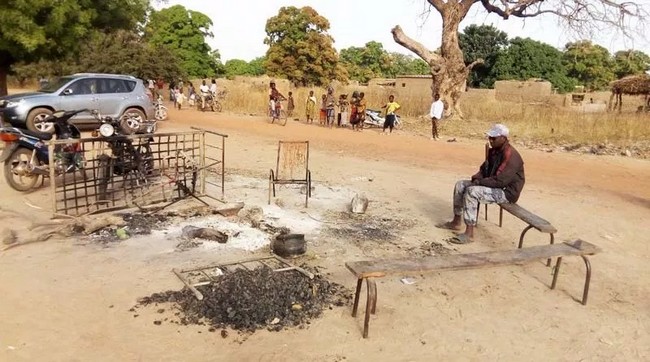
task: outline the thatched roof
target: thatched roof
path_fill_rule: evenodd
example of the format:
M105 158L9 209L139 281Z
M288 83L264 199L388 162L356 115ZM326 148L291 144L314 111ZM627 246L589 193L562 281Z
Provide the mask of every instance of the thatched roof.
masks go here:
M611 82L610 85L613 93L620 93L630 95L645 95L650 94L650 75L646 74L639 75L628 76L616 81Z

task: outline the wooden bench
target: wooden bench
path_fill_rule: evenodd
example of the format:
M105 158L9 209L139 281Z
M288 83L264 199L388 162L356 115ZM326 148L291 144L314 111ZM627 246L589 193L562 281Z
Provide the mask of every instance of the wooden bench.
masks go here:
M446 255L418 258L383 259L366 261L347 262L346 267L358 278L355 294L352 316L356 318L362 284L365 279L367 286L367 296L363 335L365 339L368 335L370 314L376 314L377 290L374 278L378 278L393 274L406 275L418 275L422 273L446 270L457 270L523 263L541 259L546 259L558 257L554 270L551 289L555 288L563 256L581 256L586 266L586 274L581 304L586 305L587 301L591 276L591 266L587 256L597 254L600 250L597 246L582 240L575 241L549 245L536 246L512 250L450 255Z
M499 227L502 227L503 221L503 211L505 210L514 216L525 222L527 225L523 230L520 235L518 246L521 250L523 246L525 235L530 229L534 228L540 232L550 234L550 245L554 244L554 235L558 230L548 221L527 210L515 203L508 203L506 204L499 204ZM485 220L488 220L488 204L485 204ZM551 266L551 258L547 262L547 266ZM480 206L477 211L477 221L480 208Z

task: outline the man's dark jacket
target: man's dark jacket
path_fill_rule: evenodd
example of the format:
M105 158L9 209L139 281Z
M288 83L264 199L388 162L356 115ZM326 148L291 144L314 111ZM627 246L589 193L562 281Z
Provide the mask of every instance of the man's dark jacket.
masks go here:
M480 173L482 176L479 181L479 185L494 188L499 188L504 190L505 195L509 202L516 203L525 184L524 163L520 155L516 149L507 142L498 150L493 148L489 150L487 160L480 166Z

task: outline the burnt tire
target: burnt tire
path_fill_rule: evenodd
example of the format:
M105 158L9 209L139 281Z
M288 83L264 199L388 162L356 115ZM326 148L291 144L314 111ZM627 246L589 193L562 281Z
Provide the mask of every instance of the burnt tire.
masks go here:
M29 131L53 134L55 130L53 122L43 122L44 119L53 114L53 111L47 108L40 108L36 108L30 111L27 116L26 121L26 126Z

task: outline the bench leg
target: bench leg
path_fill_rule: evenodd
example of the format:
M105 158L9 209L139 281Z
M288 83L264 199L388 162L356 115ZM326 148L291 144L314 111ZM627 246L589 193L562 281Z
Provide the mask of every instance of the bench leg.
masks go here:
M366 312L364 320L364 325L363 338L368 338L370 314L374 314L374 310L376 306L377 295L376 290L376 284L374 280L370 278L366 278L367 290Z
M587 300L589 291L590 284L591 274L592 271L590 262L586 256L585 255L581 255L581 256L585 263L586 269L586 275L583 293L582 304L585 305L587 304Z
M353 303L352 317L356 317L357 313L359 300L361 288L362 287L363 279L358 279L357 284L355 295L354 304Z
M554 243L554 235L552 232L550 235L550 245L553 245ZM547 263L546 266L549 267L550 267L552 262L552 258L548 258L550 259L547 259Z
M552 280L551 289L555 289L557 281L557 279L559 275L560 268L562 260L562 257L558 257L553 272L553 278Z
M485 210L485 220L488 221L488 204L485 204L484 208Z
M529 225L524 229L520 235L519 243L518 247L520 250L523 246L523 241L524 243L525 234L534 226Z
M499 227L502 227L503 215L503 209L500 205L499 210L500 210L499 213Z

